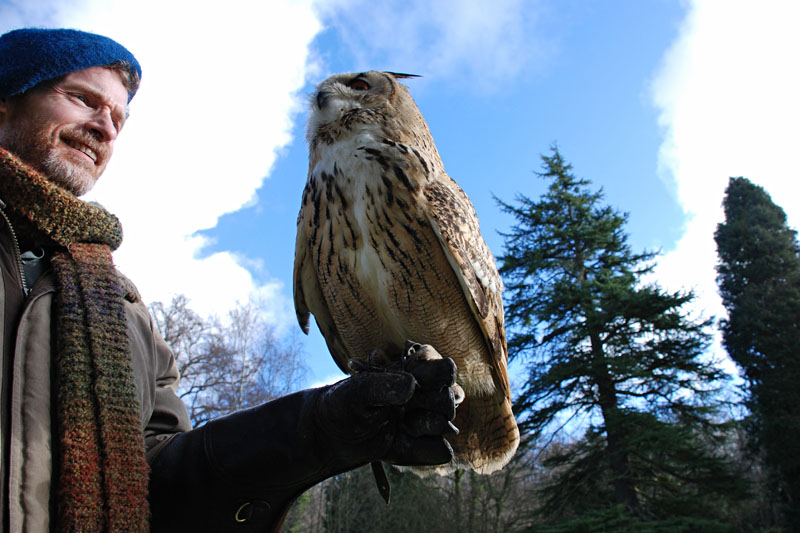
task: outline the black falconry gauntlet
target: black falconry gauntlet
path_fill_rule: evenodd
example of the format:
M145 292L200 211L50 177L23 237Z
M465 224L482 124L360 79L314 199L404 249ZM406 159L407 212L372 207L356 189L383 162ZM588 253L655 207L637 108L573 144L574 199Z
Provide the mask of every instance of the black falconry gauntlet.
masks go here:
M430 346L408 343L399 363L355 365L356 374L332 385L303 391L210 422L191 431L175 435L151 454L150 496L152 531L277 531L294 499L307 489L329 477L367 464L382 461L392 464L413 466L445 464L453 459L452 449L444 437L456 430L452 423L461 393L455 382L457 368L451 359L441 357Z

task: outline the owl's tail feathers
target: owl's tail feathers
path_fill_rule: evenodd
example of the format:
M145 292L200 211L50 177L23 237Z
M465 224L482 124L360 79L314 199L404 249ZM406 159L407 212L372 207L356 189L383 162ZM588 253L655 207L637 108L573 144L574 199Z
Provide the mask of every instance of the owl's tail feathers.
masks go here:
M514 455L519 445L520 435L511 407L511 401L504 396L499 404L498 397L490 395L481 396L471 395L458 408L454 423L460 430L459 434L447 438L454 450L454 466L462 468L471 468L481 474L489 474L504 467Z

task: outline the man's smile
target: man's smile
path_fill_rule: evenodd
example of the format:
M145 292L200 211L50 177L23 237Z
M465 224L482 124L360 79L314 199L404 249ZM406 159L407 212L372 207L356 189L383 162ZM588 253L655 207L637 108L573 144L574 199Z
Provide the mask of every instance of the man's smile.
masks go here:
M83 153L85 155L91 160L93 164L98 165L98 155L96 151L90 147L80 142L75 140L62 137L63 142L72 148Z

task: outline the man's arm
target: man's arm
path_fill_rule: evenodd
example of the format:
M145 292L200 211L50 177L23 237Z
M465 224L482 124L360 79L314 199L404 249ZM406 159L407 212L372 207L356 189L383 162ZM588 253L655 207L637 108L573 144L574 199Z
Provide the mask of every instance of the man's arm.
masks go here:
M298 392L251 409L212 421L199 428L173 436L159 448L151 460L150 496L153 531L201 530L216 531L277 531L292 502L301 493L324 479L374 461L408 465L436 465L452 460L452 450L443 436L451 431L455 410L453 390L456 369L451 359L412 360L405 370L366 370L330 386Z

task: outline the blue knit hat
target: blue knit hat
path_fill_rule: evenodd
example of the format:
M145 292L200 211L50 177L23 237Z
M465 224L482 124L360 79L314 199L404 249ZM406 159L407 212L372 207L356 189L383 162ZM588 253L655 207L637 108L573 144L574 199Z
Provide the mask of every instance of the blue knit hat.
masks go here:
M75 71L97 66L103 66L122 61L129 63L131 72L141 79L141 67L133 55L125 48L116 42L104 36L71 29L51 29L25 28L11 31L0 36L0 98L16 95L28 90L41 82L62 76ZM128 94L128 102L134 97L135 91Z

